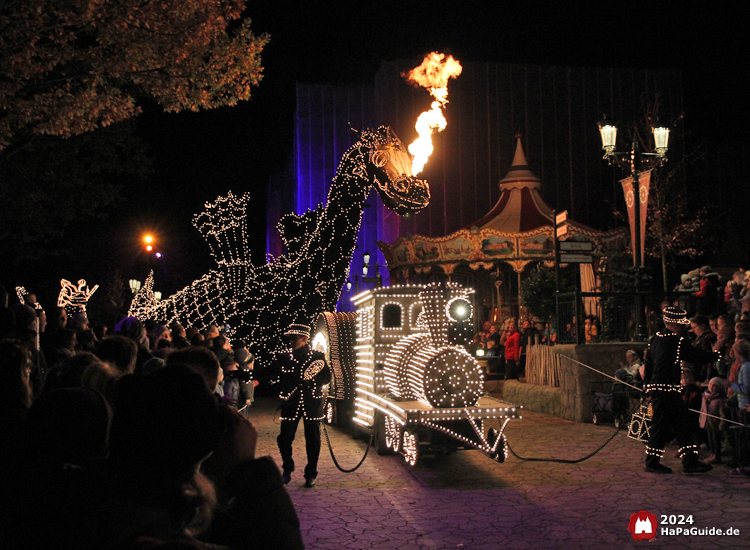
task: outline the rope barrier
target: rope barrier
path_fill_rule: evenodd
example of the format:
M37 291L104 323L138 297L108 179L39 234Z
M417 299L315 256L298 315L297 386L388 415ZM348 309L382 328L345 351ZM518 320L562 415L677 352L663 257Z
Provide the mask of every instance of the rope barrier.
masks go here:
M506 439L506 444L511 454L518 459L523 461L546 462L551 462L573 464L582 462L591 458L603 449L607 444L611 442L620 431L620 427L618 426L613 434L601 445L595 450L589 454L579 459L567 459L547 458L525 457L520 456L514 451Z
M364 455L358 464L354 468L350 469L345 469L341 467L336 458L334 454L325 423L322 423L323 429L326 439L327 444L333 461L338 470L344 473L351 473L355 471L362 465L368 454L373 441L374 433L374 429L370 435L370 439L368 442Z
M616 381L616 382L637 390L642 393L645 393L645 390L636 386L627 383L599 370L567 356L564 357L569 360L587 368L601 375ZM748 427L748 425L724 418L720 417L698 410L688 408L688 410L694 412L724 421L730 423L745 427Z

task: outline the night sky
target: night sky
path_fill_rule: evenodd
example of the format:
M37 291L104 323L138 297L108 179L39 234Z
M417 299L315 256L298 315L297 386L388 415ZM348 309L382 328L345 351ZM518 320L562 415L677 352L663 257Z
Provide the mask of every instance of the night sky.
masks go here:
M254 90L252 99L235 107L195 113L165 114L149 105L138 121L139 135L148 142L156 173L147 185L129 187L118 227L131 245L138 230L156 227L170 261L165 261L164 291L172 292L188 284L212 266L208 248L189 222L204 204L229 191L251 193L252 248L255 262L262 262L265 254L265 189L268 176L283 169L291 153L295 103L295 82L327 84L371 82L382 61L403 58L420 61L425 53L435 50L451 54L462 61L613 67L676 68L683 70L687 129L715 148L747 141L748 111L745 105L749 40L747 1L727 1L710 5L683 1L683 5L703 8L676 10L677 3L667 3L545 2L329 2L275 1L249 2L247 12L256 33L268 32L272 38L262 55L265 78ZM125 269L125 277L143 277L143 265L134 263Z

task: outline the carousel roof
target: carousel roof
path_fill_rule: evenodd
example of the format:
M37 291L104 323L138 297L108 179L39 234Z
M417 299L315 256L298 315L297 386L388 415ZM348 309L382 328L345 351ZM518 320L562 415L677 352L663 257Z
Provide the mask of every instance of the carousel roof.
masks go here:
M500 198L493 208L482 218L466 226L465 229L478 228L479 230L486 229L509 233L517 233L530 231L542 227L554 225L552 209L545 203L540 194L541 180L529 169L520 138L518 138L513 162L507 174L499 183L502 192Z

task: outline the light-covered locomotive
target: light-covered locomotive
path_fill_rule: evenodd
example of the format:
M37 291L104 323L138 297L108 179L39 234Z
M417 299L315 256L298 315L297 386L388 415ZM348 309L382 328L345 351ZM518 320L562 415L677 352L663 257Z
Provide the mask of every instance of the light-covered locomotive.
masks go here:
M313 345L326 353L334 374L327 407L328 421L374 436L379 453L401 452L409 464L415 465L421 453L443 453L461 449L476 449L501 463L508 453L503 434L507 421L518 416L517 407L484 394L484 375L480 366L462 345L471 333L472 306L470 296L473 291L455 283L436 283L426 286L395 286L370 290L355 296L356 313L322 313L318 320Z

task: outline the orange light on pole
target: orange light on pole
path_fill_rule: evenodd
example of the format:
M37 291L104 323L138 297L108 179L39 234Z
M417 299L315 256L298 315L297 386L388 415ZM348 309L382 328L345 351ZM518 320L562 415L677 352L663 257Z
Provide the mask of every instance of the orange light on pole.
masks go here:
M143 240L146 245L145 250L146 248L146 251L150 252L154 249L152 244L154 240L153 236L149 234L146 234L143 238Z

